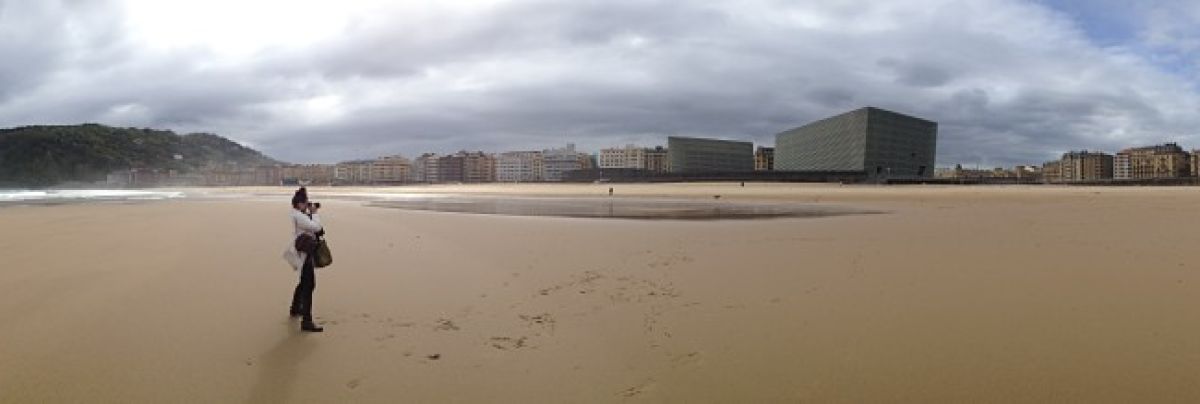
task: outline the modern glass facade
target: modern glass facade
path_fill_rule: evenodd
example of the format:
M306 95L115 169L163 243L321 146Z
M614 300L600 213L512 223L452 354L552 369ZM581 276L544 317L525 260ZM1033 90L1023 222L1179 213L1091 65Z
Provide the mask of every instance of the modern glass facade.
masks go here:
M787 171L861 171L872 177L933 177L936 149L937 123L873 107L867 107L814 122L804 126L780 133L776 137L775 170Z
M668 137L668 144L667 151L671 172L744 172L753 171L754 165L753 144L749 142L683 137Z

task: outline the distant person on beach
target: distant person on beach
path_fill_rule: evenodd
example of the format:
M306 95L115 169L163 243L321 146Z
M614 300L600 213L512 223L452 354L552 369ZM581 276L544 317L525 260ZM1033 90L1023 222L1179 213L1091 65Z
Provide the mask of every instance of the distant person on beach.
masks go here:
M299 282L295 288L289 314L293 317L302 317L301 330L309 332L322 332L323 328L314 323L312 314L313 294L316 286L315 281L314 255L318 238L324 235L324 231L317 213L321 204L309 203L306 189L302 186L295 193L291 201L293 209L290 214L294 229L294 233L284 254L285 259L300 273Z

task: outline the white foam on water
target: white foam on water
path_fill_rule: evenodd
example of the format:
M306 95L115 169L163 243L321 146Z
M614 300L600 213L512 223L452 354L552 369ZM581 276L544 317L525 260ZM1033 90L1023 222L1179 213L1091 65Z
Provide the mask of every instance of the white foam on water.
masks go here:
M47 193L42 191L0 191L0 201L10 201L33 200L45 197Z
M156 200L180 198L184 197L184 192L169 191L121 190L93 189L91 190L0 190L0 202L31 202L54 201L109 201L132 200Z

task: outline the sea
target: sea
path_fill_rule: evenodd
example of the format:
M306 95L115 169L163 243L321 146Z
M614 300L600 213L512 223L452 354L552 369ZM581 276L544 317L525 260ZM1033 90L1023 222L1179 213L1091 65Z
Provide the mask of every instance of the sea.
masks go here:
M185 196L183 192L173 191L160 191L113 189L71 189L49 190L9 189L0 189L0 204L76 203L81 202L107 202L159 200L181 198Z

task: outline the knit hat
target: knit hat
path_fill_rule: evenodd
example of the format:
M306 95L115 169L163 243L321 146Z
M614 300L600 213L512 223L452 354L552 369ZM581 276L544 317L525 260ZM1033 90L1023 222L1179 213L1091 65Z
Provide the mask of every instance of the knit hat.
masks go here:
M305 187L300 187L295 193L291 201L292 205L300 203L307 203L308 201L307 192Z

